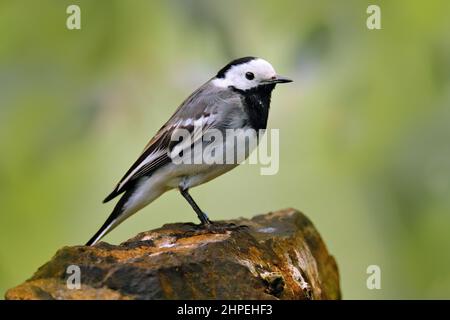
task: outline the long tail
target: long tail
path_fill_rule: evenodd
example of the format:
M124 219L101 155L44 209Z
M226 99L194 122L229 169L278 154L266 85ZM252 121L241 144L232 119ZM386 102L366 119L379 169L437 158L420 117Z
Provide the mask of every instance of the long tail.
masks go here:
M131 192L126 192L120 199L114 208L110 215L98 231L94 235L86 244L87 246L91 246L96 244L102 238L120 224L124 220L120 218L124 210L124 206L131 194Z

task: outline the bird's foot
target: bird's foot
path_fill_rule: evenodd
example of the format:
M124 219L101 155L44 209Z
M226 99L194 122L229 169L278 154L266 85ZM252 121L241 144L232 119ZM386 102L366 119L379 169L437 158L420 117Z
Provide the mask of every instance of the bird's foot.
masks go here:
M200 226L207 226L211 224L211 221L209 219L207 214L203 212L199 212L198 215L198 217L201 222Z
M238 225L234 223L214 222L208 220L208 222L199 224L198 227L209 231L213 233L224 233L228 231L234 231L247 230L249 227L246 225Z

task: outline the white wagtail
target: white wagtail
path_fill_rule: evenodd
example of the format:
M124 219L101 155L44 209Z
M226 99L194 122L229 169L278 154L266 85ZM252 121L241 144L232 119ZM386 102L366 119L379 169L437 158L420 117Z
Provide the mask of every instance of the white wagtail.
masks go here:
M203 226L211 226L211 222L188 193L189 188L197 186L210 180L234 168L238 164L202 163L174 163L172 155L174 150L178 150L177 154L191 152L197 157L194 145L198 142L204 145L203 138L204 132L209 129L216 129L224 133L229 130L250 129L258 131L266 128L271 97L271 93L277 84L291 82L292 80L277 75L272 65L263 59L252 57L245 57L232 61L220 70L217 75L199 88L186 99L167 122L149 142L142 153L113 190L102 202L107 202L124 192L113 211L97 233L86 244L93 245L127 218L155 200L166 191L177 188L192 207L198 216ZM173 138L173 133L182 128L193 136L191 142L182 144L179 140ZM203 129L200 135L194 130L199 126ZM226 152L228 148L226 139L222 145Z

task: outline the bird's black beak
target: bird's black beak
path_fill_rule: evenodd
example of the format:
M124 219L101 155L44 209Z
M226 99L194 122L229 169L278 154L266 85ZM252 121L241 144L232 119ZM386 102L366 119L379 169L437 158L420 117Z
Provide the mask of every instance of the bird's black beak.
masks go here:
M271 84L288 83L292 82L294 81L290 79L279 75L276 75L266 82Z

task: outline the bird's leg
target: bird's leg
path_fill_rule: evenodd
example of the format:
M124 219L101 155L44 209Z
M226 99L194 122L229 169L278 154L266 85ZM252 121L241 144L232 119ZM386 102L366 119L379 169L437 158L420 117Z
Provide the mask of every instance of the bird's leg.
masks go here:
M208 217L199 207L193 199L188 192L188 189L185 189L181 187L179 189L184 198L185 198L194 210L196 213L201 222L201 225L207 226L212 224Z

